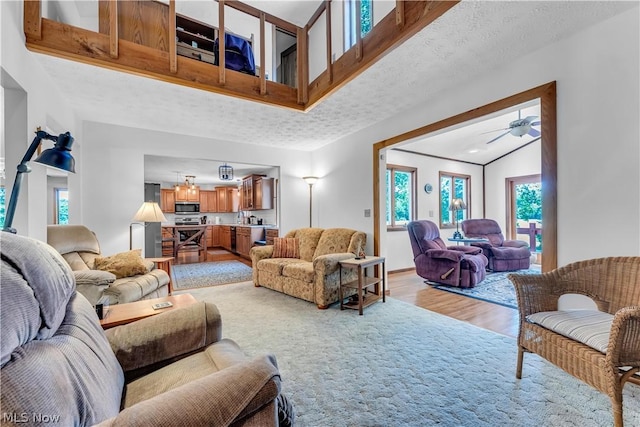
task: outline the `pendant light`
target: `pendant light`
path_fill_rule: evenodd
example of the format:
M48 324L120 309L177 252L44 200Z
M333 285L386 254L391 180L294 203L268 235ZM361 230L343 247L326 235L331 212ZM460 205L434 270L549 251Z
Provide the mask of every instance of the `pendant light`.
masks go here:
M225 181L229 181L233 180L234 176L234 172L232 167L231 166L224 163L223 165L219 166L219 179Z

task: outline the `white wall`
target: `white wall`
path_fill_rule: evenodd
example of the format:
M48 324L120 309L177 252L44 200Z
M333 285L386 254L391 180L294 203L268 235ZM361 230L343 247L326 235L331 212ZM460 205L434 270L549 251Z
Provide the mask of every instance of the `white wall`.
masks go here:
M300 178L309 174L311 154L307 152L245 145L204 138L200 138L91 122L84 122L85 147L82 160L84 169L83 177L84 187L83 195L82 223L97 233L104 254L114 254L128 249L130 221L144 199L144 154L200 159L223 159L232 165L234 162L268 164L280 166L280 176L279 209L281 221L280 226L283 231L308 226L308 185Z
M558 154L558 261L560 265L587 258L617 255L639 255L640 249L640 133L637 120L640 116L639 75L640 6L630 10L517 60L501 65L490 73L476 77L466 85L461 85L437 96L421 107L401 112L389 119L316 151L313 157L314 165L332 173L324 179L330 189L317 194L321 205L320 225L350 224L372 234L373 222L362 219L362 208L373 204L371 169L372 144L387 138L495 101L551 81L557 81ZM382 255L390 256L391 247L385 247L382 235ZM624 209L620 209L620 200L625 200Z
M81 155L81 145L82 135L76 124L76 119L61 93L56 90L50 78L43 70L40 64L25 47L25 38L22 27L23 17L23 1L1 1L0 5L1 11L1 50L2 85L6 90L8 86L13 91L24 91L26 95L26 108L22 105L11 105L5 106L3 121L9 120L9 126L2 131L10 132L11 138L5 138L6 152L6 168L7 204L15 176L16 168L35 136L34 132L37 127L62 133L68 131L77 139L72 148L72 154L77 160ZM44 166L31 162L32 172L25 175L13 224L19 234L31 236L46 241L47 210L46 205L47 195L46 170ZM69 174L69 190L77 194L81 185L79 175ZM79 209L77 202L72 206L70 200L70 216L76 216ZM43 147L47 149L53 146L52 141L43 141ZM18 114L21 116L11 118L8 114ZM20 128L8 129L16 126L17 120ZM7 101L7 91L5 91L5 101Z

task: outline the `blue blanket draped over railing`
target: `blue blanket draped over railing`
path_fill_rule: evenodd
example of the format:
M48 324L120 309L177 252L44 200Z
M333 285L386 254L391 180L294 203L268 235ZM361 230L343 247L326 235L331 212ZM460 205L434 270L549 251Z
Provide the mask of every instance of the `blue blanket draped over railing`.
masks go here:
M243 72L248 74L255 75L255 66L253 53L251 45L246 39L229 33L225 33L225 68L231 69L237 71ZM215 39L214 45L215 65L219 65L219 39Z

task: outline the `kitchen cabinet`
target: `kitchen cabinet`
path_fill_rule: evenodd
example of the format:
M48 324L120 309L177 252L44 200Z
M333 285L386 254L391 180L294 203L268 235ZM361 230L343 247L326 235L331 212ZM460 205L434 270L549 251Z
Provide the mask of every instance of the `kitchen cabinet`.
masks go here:
M273 188L274 178L258 177L255 181L253 186L254 194L254 205L256 210L273 209Z
M229 226L219 226L220 230L220 246L221 246L229 251L231 251L231 227Z
M275 228L266 228L265 231L265 235L266 245L273 245L274 243L274 238L278 237L279 235L279 229Z
M259 240L263 240L264 236L264 227L259 227L237 226L236 231L236 250L237 254L248 259L250 258L249 253L252 246L255 241Z
M175 189L161 189L161 197L160 201L161 205L161 210L165 213L175 213Z
M175 201L182 202L180 201L196 202L200 202L200 191L199 186L195 186L195 189L188 186L181 185L175 193Z
M217 195L217 212L238 212L238 191L236 187L216 187Z
M242 210L254 210L273 209L273 193L274 179L261 175L255 175L255 174L243 178L242 185Z
M213 225L212 226L208 226L206 235L207 247L209 248L216 247L220 246L220 228L222 227Z
M216 247L221 246L220 237L220 226L214 226L210 227L212 231L212 247Z
M200 190L200 213L213 213L218 212L217 194L217 190Z
M228 206L226 206L230 209L226 212L238 212L239 206L239 192L237 188L238 187L231 187L227 189L227 198Z

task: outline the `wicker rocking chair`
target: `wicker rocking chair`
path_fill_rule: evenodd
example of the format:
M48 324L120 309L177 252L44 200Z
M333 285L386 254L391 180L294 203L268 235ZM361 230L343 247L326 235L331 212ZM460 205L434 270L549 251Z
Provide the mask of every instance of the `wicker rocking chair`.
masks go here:
M627 381L640 385L640 257L612 257L576 262L540 275L520 275L513 273L508 276L515 286L518 302L520 321L516 378L521 379L524 352L535 353L610 397L613 409L614 427L623 427L622 389ZM581 294L590 297L595 303L599 311L588 310L558 311L558 300L562 294ZM572 319L574 324L562 330Z

